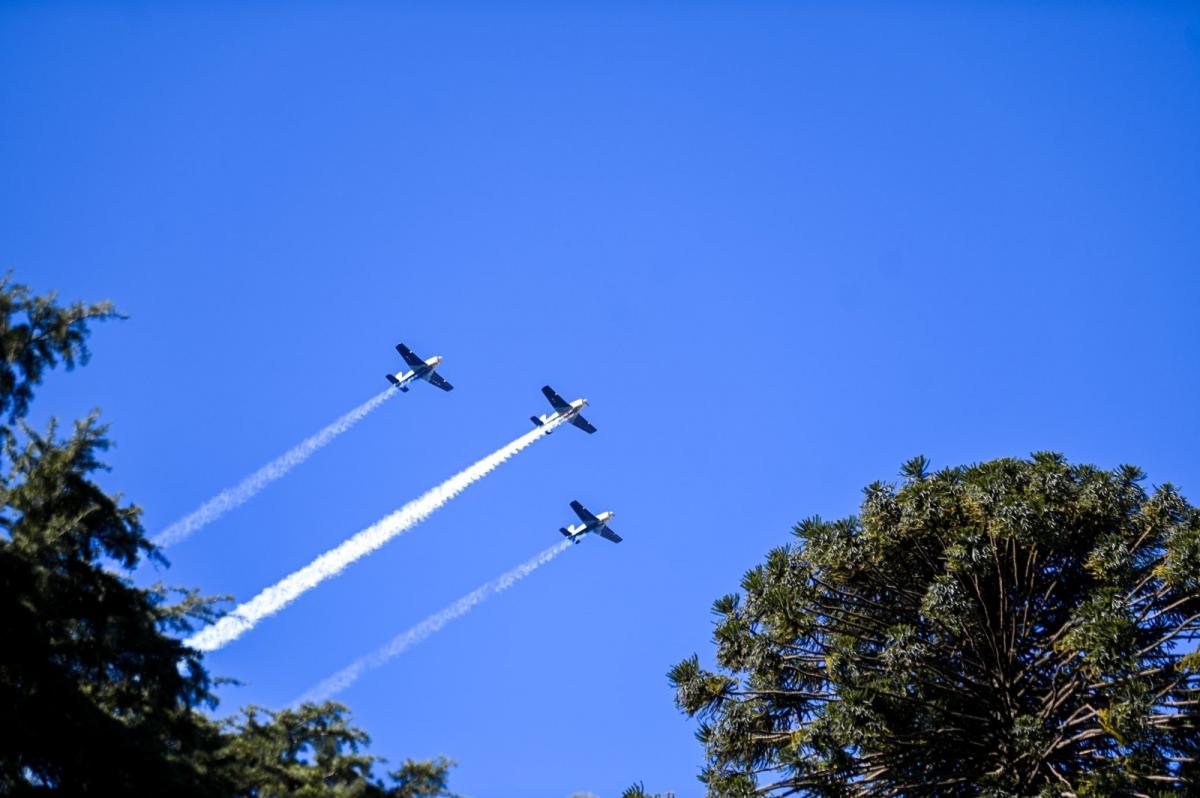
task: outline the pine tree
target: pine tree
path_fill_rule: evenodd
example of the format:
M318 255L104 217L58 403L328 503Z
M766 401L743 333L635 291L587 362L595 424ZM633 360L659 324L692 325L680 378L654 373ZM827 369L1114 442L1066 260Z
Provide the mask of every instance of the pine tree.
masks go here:
M347 708L335 703L307 704L297 709L274 712L251 706L225 724L226 745L221 755L230 761L238 796L361 796L365 798L430 798L437 796L454 797L447 789L448 773L454 762L443 758L430 761L407 760L399 770L388 775L393 786L387 787L372 774L373 766L383 760L361 752L369 743L369 736L348 724Z
M1058 454L1040 453L1027 460L1005 459L930 474L923 457L905 464L903 485L877 483L867 487L860 516L833 522L810 518L793 529L798 542L774 550L742 579L742 592L715 601L716 670L703 669L695 655L670 670L678 707L698 718L707 761L702 777L710 795L915 796L1168 796L1200 793L1200 513L1169 484L1146 494L1139 469L1125 466L1114 471L1070 465Z
M217 615L213 602L195 592L135 587L128 575L143 558L159 556L140 526L140 509L105 491L93 480L109 442L95 413L63 437L54 422L42 433L24 424L38 384L55 365L86 363L89 323L117 317L111 303L60 307L52 294L41 298L6 277L0 284L0 413L8 417L0 426L0 497L0 740L0 795L251 796L389 796L393 798L431 798L445 794L450 761L408 762L385 783L371 773L379 758L360 753L367 735L349 725L347 709L331 703L275 714L249 709L239 719L218 725L201 711L215 706L211 682L198 653L185 647L178 638Z

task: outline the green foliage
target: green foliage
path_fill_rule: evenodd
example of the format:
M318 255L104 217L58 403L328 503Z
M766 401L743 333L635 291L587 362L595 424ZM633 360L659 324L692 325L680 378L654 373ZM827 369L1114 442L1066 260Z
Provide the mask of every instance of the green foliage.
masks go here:
M453 760L443 757L438 757L432 760L418 760L406 759L400 769L389 773L389 778L395 783L389 794L395 798L460 798L448 790L449 771L456 765Z
M218 615L211 598L158 585L142 590L114 568L133 569L143 558L158 556L142 530L139 509L106 492L93 480L109 442L95 415L78 423L64 439L53 422L45 433L32 430L21 421L45 372L61 362L69 367L86 359L87 321L116 316L109 303L59 308L52 297L37 297L6 279L0 285L0 415L7 413L9 424L0 424L0 642L0 795L255 796L385 796L407 798L445 797L450 761L408 762L389 776L390 787L371 774L377 758L361 753L367 735L349 725L346 709L332 703L273 714L252 708L221 726L199 711L215 705L211 681L197 653L177 639Z
M390 789L372 775L373 765L381 759L361 752L369 742L368 735L348 724L348 712L344 706L330 702L320 705L307 704L297 709L274 713L255 707L246 708L240 715L225 723L226 745L220 757L228 763L237 796L327 796L331 798L346 796L405 798L433 798L437 796L453 796L445 789L452 762L443 758L426 762L408 761L390 777L394 784Z
M1196 763L1200 751L1200 513L1167 484L1147 496L1136 467L1107 471L1068 464L1060 454L1037 453L1028 460L1007 459L931 473L923 457L904 464L902 485L875 483L866 489L860 517L831 522L813 518L795 526L797 543L774 550L743 578L741 595L724 596L714 604L717 671L705 670L694 655L669 671L679 708L697 719L708 762L701 778L712 796L774 795L857 796L1193 795L1200 789Z
M209 680L196 655L162 630L166 623L187 625L187 612L166 604L166 593L142 590L97 563L102 556L131 567L149 547L143 538L138 509L104 493L89 477L100 465L97 454L107 446L103 430L92 418L78 424L70 438L7 430L0 521L8 537L0 542L0 635L6 651L0 662L0 702L5 720L0 726L0 792L38 785L56 786L65 792L96 791L131 794L211 795L203 758L180 753L212 751L217 733L192 710L209 699Z
M54 292L44 296L32 296L27 286L12 283L9 274L0 279L0 415L8 413L10 422L25 415L33 395L33 387L40 383L44 372L56 366L61 359L69 370L78 362L86 364L89 354L85 345L89 321L118 317L111 303L105 302L89 305L78 303L66 308L57 305Z

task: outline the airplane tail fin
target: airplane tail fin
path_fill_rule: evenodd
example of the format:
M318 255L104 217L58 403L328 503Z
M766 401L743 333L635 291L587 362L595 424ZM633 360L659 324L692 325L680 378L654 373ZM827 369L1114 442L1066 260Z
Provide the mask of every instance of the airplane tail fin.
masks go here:
M571 532L567 529L564 527L560 527L560 531L563 535L567 537L571 537Z
M399 381L394 375L389 373L385 375L388 381L393 385L397 385Z
M539 427L544 426L544 424L541 419L535 416L531 416L530 419L535 426Z

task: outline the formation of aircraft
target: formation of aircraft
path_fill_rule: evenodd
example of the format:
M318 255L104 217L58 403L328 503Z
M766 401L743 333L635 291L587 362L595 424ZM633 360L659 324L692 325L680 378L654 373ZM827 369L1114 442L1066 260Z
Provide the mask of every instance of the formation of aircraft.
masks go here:
M543 387L542 391L554 409L552 414L537 416L531 416L531 421L537 426L544 426L550 422L560 418L590 434L596 432L596 428L580 415L582 408L588 404L586 399L581 398L568 403L548 385Z
M410 383L416 380L424 380L445 391L453 390L453 386L436 372L443 359L440 355L423 360L404 344L399 342L395 347L410 369L404 374L386 374L387 380L403 392L408 392ZM581 398L569 403L548 385L542 388L542 392L553 407L553 413L530 417L535 426L541 427L560 419L592 434L597 429L580 414L583 407L587 406L588 400ZM593 514L576 499L569 504L582 523L560 528L560 532L577 545L587 534L596 534L615 543L623 541L606 523L615 515L612 511L603 512L598 515Z
M390 374L385 375L389 382L403 392L409 391L408 384L419 378L428 382L444 391L450 391L454 386L435 372L440 365L443 359L440 355L423 360L403 343L398 343L395 347L411 370L403 374L394 375Z
M593 514L576 499L569 504L583 523L560 528L560 532L574 543L579 543L586 534L594 533L615 543L619 543L623 540L606 523L616 514L611 511L602 512L598 516Z

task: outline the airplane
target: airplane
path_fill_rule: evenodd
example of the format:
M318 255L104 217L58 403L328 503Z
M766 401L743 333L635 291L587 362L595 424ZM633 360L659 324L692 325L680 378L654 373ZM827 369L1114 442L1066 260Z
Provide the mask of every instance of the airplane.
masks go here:
M403 392L409 392L408 384L417 379L422 379L445 391L450 391L454 386L435 372L443 360L442 356L436 356L423 360L401 342L395 347L407 364L412 370L400 375L385 374L388 381Z
M560 532L577 545L587 533L595 533L615 543L620 543L623 539L607 526L607 522L616 514L611 511L602 512L599 516L594 515L577 500L573 500L570 505L583 523L578 526L574 525L560 528Z
M568 403L548 385L543 387L542 391L553 407L555 412L549 415L531 416L531 420L535 425L540 427L560 418L590 434L595 432L596 428L579 414L583 407L588 404L587 400L582 398Z

